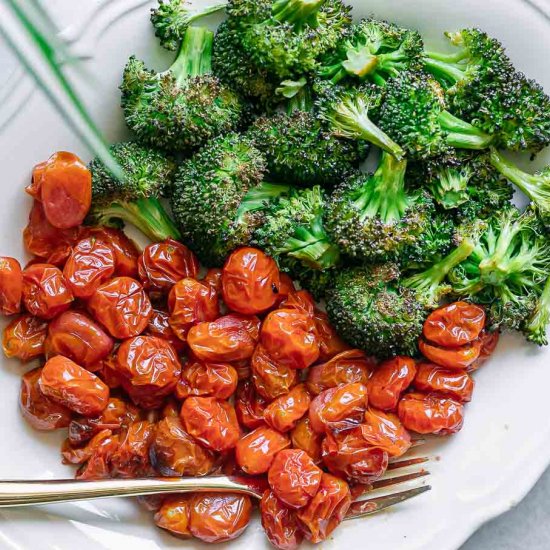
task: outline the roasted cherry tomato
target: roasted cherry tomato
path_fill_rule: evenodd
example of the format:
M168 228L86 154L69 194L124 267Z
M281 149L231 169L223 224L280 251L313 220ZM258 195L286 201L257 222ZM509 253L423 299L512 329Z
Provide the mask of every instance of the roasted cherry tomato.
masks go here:
M500 333L497 331L491 332L487 331L483 331L480 335L479 339L481 342L481 349L480 354L478 359L468 367L468 371L474 371L481 367L494 352L498 344L500 337Z
M275 495L272 490L266 490L263 495L260 503L261 523L266 535L273 546L281 550L296 550L302 542L303 537L296 516L296 512L283 504Z
M65 440L62 446L61 452L64 464L83 464L93 455L95 450L105 442L112 439L113 431L109 429L104 429L96 433L85 445L73 446L69 439Z
M153 466L164 476L203 476L209 474L214 466L214 456L211 452L200 445L186 432L179 418L167 417L158 422L150 453Z
M324 433L326 430L334 427L343 421L350 422L361 420L367 407L367 388L364 384L358 383L350 383L326 390L321 393L312 400L309 412L309 417L312 429L317 433Z
M222 292L224 301L230 310L245 314L254 315L267 311L276 303L279 291L280 281L279 270L274 260L257 249L246 247L237 250L230 255L223 269L222 278Z
M84 163L74 154L62 151L56 153L49 158L42 172L40 187L42 204L48 221L55 227L62 229L66 229L79 226L87 215L91 205L92 191L92 175Z
M372 447L380 449L386 452L389 456L393 458L401 456L407 452L411 446L411 440L410 435L401 423L397 415L390 413L386 413L369 407L365 413L364 423L361 426L362 435L365 441Z
M119 446L119 435L112 434L110 430L105 430L106 433L102 439L98 441L96 445L90 445L95 439L94 437L88 446L91 447L89 459L78 470L75 478L82 480L92 480L107 479L112 477L110 464L112 456ZM97 437L104 432L100 432Z
M464 413L462 404L457 401L436 394L408 393L399 401L398 413L400 420L406 428L412 431L423 434L449 435L458 431L462 428Z
M170 417L179 418L179 413L181 405L177 399L173 398L169 398L162 409L161 414L161 418L165 418Z
M297 376L297 371L288 366L283 365L273 360L262 344L256 346L251 362L252 376L252 380L257 392L265 399L274 399L287 393L296 384Z
M41 201L41 191L42 177L45 169L47 165L47 160L34 166L32 174L31 183L25 187L25 192L30 195L34 199Z
M57 356L48 360L42 370L39 382L40 389L47 396L75 412L90 417L97 416L107 407L109 396L109 388L96 376L65 357Z
M66 263L63 272L67 285L75 297L85 299L90 298L101 284L107 280L114 274L115 268L115 256L111 247L106 244L101 240L94 237L88 237L78 242L74 247L71 254Z
M295 291L289 294L285 300L280 303L279 309L292 310L296 310L309 316L313 317L315 313L315 301L312 295L306 290L298 290L300 291Z
M329 322L327 314L316 309L313 317L319 338L319 342L320 354L319 359L322 361L327 361L351 348L341 339L334 328Z
M117 372L121 375L123 386L137 405L147 408L155 408L163 398L171 394L175 388L180 375L181 367L176 352L166 340L151 336L138 336L127 340L119 347L117 355Z
M474 381L467 372L456 369L447 369L434 364L424 362L419 364L416 376L413 382L413 386L418 390L427 393L435 392L452 398L461 402L467 402L471 400L474 387Z
M48 331L48 337L45 344L46 354L49 358L58 355L62 355L72 360L78 364L88 369L92 367L110 354L115 343L110 336L106 334L100 326L84 314L73 311L66 311L60 315L49 324Z
M263 412L268 402L255 391L254 385L249 381L243 381L238 386L235 403L236 414L241 425L249 429L253 429L258 427L264 425Z
M429 343L421 338L419 342L419 348L422 354L430 361L438 365L452 369L465 369L471 366L479 357L481 352L482 344L481 340L476 340L470 343L457 348L443 348Z
M180 413L180 417L187 432L199 442L209 449L220 452L227 451L235 447L240 435L239 427L234 408L228 402L209 397L189 397L184 401Z
M250 358L254 352L256 341L251 334L250 325L259 325L259 321L255 317L252 321L243 316L227 315L214 321L199 323L190 329L187 336L187 342L194 355L203 361L222 362L238 361Z
M118 277L101 285L88 302L88 306L95 319L101 323L113 337L121 339L136 336L144 331L147 326L153 311L150 301L141 284L137 281L128 277Z
M294 428L296 424L308 411L311 400L310 396L304 384L299 384L291 389L289 393L279 397L272 402L264 411L264 419L269 425L280 432L287 432Z
M191 498L190 529L193 536L205 542L212 543L219 543L231 540L241 535L248 525L252 509L252 505L249 497L244 495L238 495L214 493L197 493Z
M29 315L23 315L13 320L9 324L4 330L2 343L4 354L9 358L15 357L25 362L44 354L44 345L47 335L48 326L46 322L36 317Z
M316 494L306 507L298 511L297 516L303 532L306 538L313 543L321 542L326 539L343 520L351 504L351 494L348 484L344 481L327 473L323 473L320 486Z
M150 244L144 250L139 259L138 266L139 276L145 288L153 290L164 291L168 292L179 280L186 278L196 278L199 270L199 264L195 254L182 244L172 239L169 239L163 242Z
M185 348L185 344L176 335L169 323L169 319L170 317L168 313L159 309L153 309L153 313L149 321L145 334L161 338L169 342L178 354L182 353Z
M321 459L323 435L317 433L311 428L311 424L308 416L305 416L297 422L297 423L290 433L292 445L293 448L303 450L312 458L315 463L319 463Z
M212 288L216 294L216 295L221 296L222 294L222 277L223 271L218 268L210 268L205 275L201 282L206 285Z
M461 301L447 305L436 310L430 314L424 324L423 333L426 340L443 347L458 347L472 342L478 338L485 325L486 316L484 310L479 306Z
M26 308L31 314L44 319L51 319L69 308L73 300L73 296L67 285L62 273L59 269L52 265L46 264L35 264L23 270L23 300Z
M11 315L19 312L21 303L23 282L21 266L16 259L9 257L0 257L0 313L4 315Z
M154 520L157 526L168 531L171 534L179 538L188 538L192 537L189 527L190 513L191 510L190 505L192 495L176 495L164 499L162 505L155 515Z
M181 280L172 287L169 296L170 325L175 333L182 341L186 341L188 332L193 325L202 322L214 321L219 315L219 304L217 296L210 286L205 285L191 278L187 278Z
M277 305L283 301L287 299L290 294L296 291L294 283L292 279L288 274L281 272L280 275L280 283L279 290L276 302Z
M361 383L366 385L370 375L376 365L374 358L368 357L361 351L356 349L341 352L327 361L327 362L310 368L308 372L307 381L307 386L311 393L316 395L325 390L342 384L351 383Z
M111 389L120 388L122 387L122 377L118 371L118 364L116 354L117 353L113 352L97 365L90 369L93 372L105 382Z
M238 379L237 371L230 365L225 363L207 363L199 361L189 361L182 369L181 376L177 384L176 394L179 399L184 399L190 396L195 396L214 397L220 399L228 399L235 391L237 387Z
M248 380L251 376L252 373L250 360L243 360L241 361L233 362L233 366L237 372L238 380Z
M380 364L371 377L367 385L369 392L369 401L372 406L381 410L395 410L401 395L410 385L416 374L416 366L415 362L412 358L403 356L397 356Z
M261 342L269 355L277 362L295 369L301 369L306 368L313 364L319 357L319 344L317 331L313 319L306 314L291 310L279 310L269 313L263 324L261 334Z
M388 466L389 457L387 452L380 448L372 447L364 436L362 426L356 426L348 429L332 433L328 433L322 444L322 455L324 465L334 474L356 483L365 484L373 482L384 474Z
M267 426L260 426L244 436L239 440L236 446L236 460L238 465L246 474L253 475L265 474L269 469L276 454L290 446L290 441L287 436Z
M120 437L118 447L111 457L110 464L112 474L116 477L128 478L145 477L154 475L149 456L149 450L155 435L155 425L147 420L131 423Z
M44 395L39 386L39 382L42 372L42 368L36 368L26 373L22 378L20 396L20 406L23 417L27 420L32 427L38 430L49 431L67 427L71 421L71 411L67 408Z
M306 506L316 494L320 485L323 472L304 451L297 449L287 449L281 451L275 456L268 473L268 482L275 495L287 506L296 509Z

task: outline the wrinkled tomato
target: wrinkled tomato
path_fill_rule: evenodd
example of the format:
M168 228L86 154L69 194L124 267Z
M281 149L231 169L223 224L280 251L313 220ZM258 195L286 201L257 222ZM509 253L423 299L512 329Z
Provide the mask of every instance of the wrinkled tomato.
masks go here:
M260 506L261 520L262 526L268 538L272 545L280 550L296 550L301 543L303 536L299 527L295 511L286 506L275 496L274 492L270 490L266 490L262 496Z
M312 458L315 463L319 463L321 460L323 434L318 434L313 430L308 416L305 416L297 422L296 426L292 430L290 434L293 448L303 450Z
M294 428L296 424L308 411L311 400L310 396L304 384L299 384L291 389L288 394L279 397L267 406L264 412L264 419L269 425L280 432L287 432Z
M185 344L176 335L169 323L169 319L170 317L168 313L159 309L153 309L153 312L146 329L145 334L161 338L167 341L175 350L179 354L183 352L185 348Z
M500 333L497 331L491 332L487 331L483 331L480 335L479 339L481 343L481 347L480 354L477 360L472 363L468 368L468 371L474 371L481 367L495 351L499 341L500 337Z
M210 268L205 275L201 282L206 285L212 288L212 289L219 298L222 294L222 277L223 271L218 268Z
M264 425L263 412L267 404L266 400L256 392L253 384L248 380L240 383L238 387L235 402L235 408L239 423L246 428L251 430Z
M386 413L369 407L365 413L364 422L361 426L362 438L371 446L383 450L392 458L401 456L407 452L411 446L411 440L410 435L401 423L397 415L390 413Z
M418 370L415 378L413 382L414 387L418 390L427 393L435 392L452 398L461 402L467 402L471 400L474 387L474 381L467 372L456 369L448 369L429 363L423 362L418 365Z
M280 272L280 279L279 292L277 296L276 305L278 306L282 301L286 300L289 295L296 291L294 283L291 277L287 273Z
M319 338L319 344L320 352L319 361L328 361L334 357L350 349L350 346L340 338L333 326L329 322L327 314L321 311L316 310L313 317Z
M189 361L182 369L181 376L177 385L176 394L179 399L184 399L192 395L196 396L213 397L220 399L227 399L236 391L238 380L237 372L231 365L223 363L206 363L199 361Z
M18 317L9 323L4 330L2 343L4 354L9 358L17 358L24 362L28 361L44 354L44 343L47 336L48 326L47 322L31 315L23 315Z
M289 294L285 300L280 303L278 309L292 310L296 310L309 316L313 317L315 313L315 301L312 295L306 290L298 290L300 291L295 291Z
M34 166L31 179L31 183L25 187L25 192L33 198L39 201L41 200L41 189L42 177L45 169L47 165L47 161L44 161Z
M412 382L416 373L416 367L415 362L412 358L403 356L398 356L381 363L371 377L367 385L369 392L369 400L371 405L378 409L387 411L396 409L400 396L409 386Z
M0 314L5 315L12 315L20 312L20 307L21 303L23 282L21 266L16 259L9 257L0 257Z
M481 352L482 344L481 340L476 340L470 343L457 348L444 348L429 343L423 339L419 340L419 348L422 354L430 361L438 365L452 369L465 369L471 366L479 357Z
M105 436L91 449L90 456L87 461L78 470L75 478L82 480L92 480L107 479L111 477L111 469L110 464L112 455L118 449L119 441L119 436L110 432L110 430L106 430Z
M189 528L191 495L177 495L175 496L170 496L164 499L160 508L156 513L154 519L157 526L168 531L171 534L179 538L188 538L193 537Z
M256 346L251 362L252 376L252 380L257 392L265 399L274 399L289 392L292 387L296 384L297 378L297 371L288 366L283 365L273 360L262 344Z
M285 435L267 426L261 426L247 434L240 439L236 446L236 460L238 465L246 474L253 475L265 474L269 469L276 454L290 446L289 438Z
M117 477L127 478L146 477L154 474L149 457L149 449L155 435L155 425L148 421L138 421L129 425L119 439L119 444L116 450L112 455L110 461L110 465L112 474Z

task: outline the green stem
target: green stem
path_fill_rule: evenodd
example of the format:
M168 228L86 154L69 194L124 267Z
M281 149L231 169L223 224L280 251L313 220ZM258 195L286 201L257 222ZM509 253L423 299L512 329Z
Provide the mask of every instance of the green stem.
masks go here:
M456 117L447 111L442 111L439 117L439 122L442 128L447 134L447 143L453 147L458 148L478 150L485 149L490 146L494 139L494 137L482 131L473 125Z
M446 81L450 81L455 84L463 79L465 75L463 69L451 63L434 59L429 57L425 59L425 69L438 79L443 79Z
M347 55L347 59L342 64L342 65L349 75L353 75L363 80L368 75L374 72L378 66L379 62L379 57L371 52L368 46L366 46L360 49L349 49Z
M274 184L266 182L262 182L262 183L249 190L245 196L237 212L237 219L241 219L246 213L261 210L267 207L270 202L283 195L288 193L290 189L289 185Z
M186 32L178 55L170 70L175 76L177 83L181 86L188 79L196 76L211 73L211 64L214 33L205 27L189 27Z
M301 31L305 26L317 27L317 13L327 0L274 0L272 8L272 17L278 21L293 24L296 30Z
M547 278L543 291L537 303L537 305L531 317L526 324L524 331L527 335L528 340L540 345L548 345L547 328L550 321L550 277Z

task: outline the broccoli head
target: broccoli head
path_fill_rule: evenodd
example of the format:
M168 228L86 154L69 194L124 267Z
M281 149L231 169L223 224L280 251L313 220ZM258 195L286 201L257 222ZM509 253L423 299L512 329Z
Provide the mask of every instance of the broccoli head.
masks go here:
M92 161L89 166L92 176L92 208L85 223L93 225L119 226L125 222L133 225L153 241L161 241L170 237L176 239L180 237L179 232L159 201L160 197L166 192L174 176L175 164L161 153L141 146L132 142L117 143L110 147L111 154L123 171L123 179L116 179L103 163L97 158Z
M229 24L238 29L242 47L254 64L280 79L300 77L304 74L314 72L318 64L318 57L336 45L351 24L350 8L344 5L341 0L230 0L227 9Z
M168 71L159 73L147 69L143 62L132 56L125 68L121 86L123 111L128 126L142 143L173 152L189 151L197 148L216 136L236 129L244 114L244 106L237 94L222 84L211 72L211 62L213 33L206 28L189 27L185 34L177 59Z
M547 329L550 323L550 274L549 274L541 294L537 301L532 313L530 317L522 328L522 331L526 336L528 340L541 346L548 345Z
M332 286L326 291L326 306L330 321L346 341L352 346L363 350L367 353L383 358L399 354L408 355L417 355L417 343L422 331L426 313L424 306L418 301L415 291L399 285L400 270L394 264L383 264L377 266L350 268L339 271L335 276Z
M237 247L249 243L256 228L263 220L261 211L270 200L287 191L288 187L269 184L263 181L265 161L250 139L236 134L230 134L215 139L180 166L175 179L171 200L172 210L185 242L196 252L202 262L209 266L218 266L222 264L229 253Z
M321 60L318 74L321 78L329 80L335 84L345 79L369 80L379 85L384 85L387 79L404 70L420 70L423 66L423 42L419 33L408 29L401 28L392 23L371 19L366 19L353 26L348 38L340 42L336 48L325 55Z

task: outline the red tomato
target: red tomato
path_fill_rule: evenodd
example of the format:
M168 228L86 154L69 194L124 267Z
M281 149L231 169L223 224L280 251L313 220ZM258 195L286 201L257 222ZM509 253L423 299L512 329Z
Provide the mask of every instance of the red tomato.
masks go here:
M274 260L257 249L246 247L237 250L230 255L223 269L222 280L222 287L223 299L229 309L240 313L254 315L267 311L276 303L279 291L280 277L278 268Z
M297 378L297 371L288 366L283 365L274 361L263 346L260 344L256 346L251 362L252 374L252 381L257 392L265 399L274 399L287 393L296 384Z
M41 199L41 191L42 179L44 171L47 165L47 160L34 166L33 170L32 175L31 183L25 187L25 192L30 195L34 199L40 201Z
M302 542L303 536L297 521L296 512L286 506L275 496L274 492L270 490L266 490L263 495L260 504L261 522L266 535L273 546L281 550L296 550Z
M192 395L196 396L213 397L220 399L227 399L236 391L238 380L237 372L231 365L223 363L206 363L198 361L189 361L183 368L176 390L176 394L179 399L184 399Z
M54 266L46 264L35 264L23 270L23 301L27 310L33 315L48 320L53 318L69 308L73 300L73 296L60 270Z
M10 315L19 313L22 295L22 289L23 283L21 266L16 259L9 257L0 257L0 313L4 315Z
M251 381L244 381L239 384L237 391L235 403L236 414L241 425L248 429L253 429L265 424L263 418L263 412L268 402L262 396L257 394Z
M293 310L303 313L311 317L313 317L315 313L315 301L312 295L306 290L301 290L290 293L286 299L280 303L278 309Z
M422 362L418 366L418 370L415 378L413 384L416 389L428 393L435 392L452 398L461 402L470 402L474 387L474 382L467 372L455 369L447 369L434 364Z
M308 411L311 400L310 396L304 384L299 384L291 389L289 393L279 397L272 402L264 411L264 419L269 425L280 432L287 432L294 428L296 424Z
M369 407L365 413L364 423L361 426L361 432L364 439L371 447L380 449L386 452L389 456L393 458L401 456L407 452L411 446L411 439L409 434L401 423L397 415L390 413L386 413Z
M76 479L85 480L92 480L107 479L112 477L111 470L111 458L119 446L119 436L107 430L102 440L92 448L91 455L85 464L80 467L75 477Z
M443 348L429 343L423 339L419 340L419 348L422 354L430 361L438 365L452 369L464 369L470 367L479 357L481 352L482 344L481 340L476 340L470 343L457 348Z
M62 229L66 229L79 226L87 215L91 205L92 191L92 175L86 166L76 155L66 152L57 152L48 159L41 176L41 198L46 216L52 226Z
M479 339L481 343L481 349L480 354L478 359L468 367L468 371L474 371L481 367L494 352L498 344L500 337L500 333L497 331L492 332L484 331L480 334Z
M171 534L179 538L188 538L193 537L189 528L190 512L192 511L190 506L192 495L177 495L165 498L160 508L156 513L154 519L157 526L168 531Z
M129 425L127 429L120 435L119 444L110 459L110 467L113 477L126 478L146 477L154 475L149 456L149 450L155 435L156 425L150 422L145 420L135 422Z
M168 313L159 309L154 309L145 332L148 335L158 337L163 339L170 343L177 353L179 354L183 352L185 348L185 344L177 336L169 324L169 319L170 317Z
M339 336L334 328L329 322L327 314L318 310L316 310L314 314L314 320L318 335L319 335L319 342L320 354L319 359L322 361L327 361L351 348L345 343Z
M15 357L25 362L44 354L44 343L46 339L48 327L47 323L41 319L30 315L23 315L13 320L4 330L3 339L3 350L6 357L10 358Z
M239 467L248 475L257 475L266 473L269 469L275 456L278 452L287 448L291 445L287 436L267 426L261 426L242 437L238 442L236 446L236 460Z
M416 371L415 361L411 357L397 356L380 364L371 377L367 385L369 392L369 401L372 406L381 410L395 410L401 395L409 386L414 378Z
M296 291L292 278L286 273L280 272L280 282L279 291L276 303L277 306L283 301L288 298L290 294Z
M215 293L218 297L222 295L222 275L223 271L218 268L210 268L205 275L201 282L206 285L212 288Z
M312 458L315 463L319 463L321 460L323 434L318 434L313 430L308 416L305 416L297 422L297 423L290 433L292 445L293 448L303 450Z

